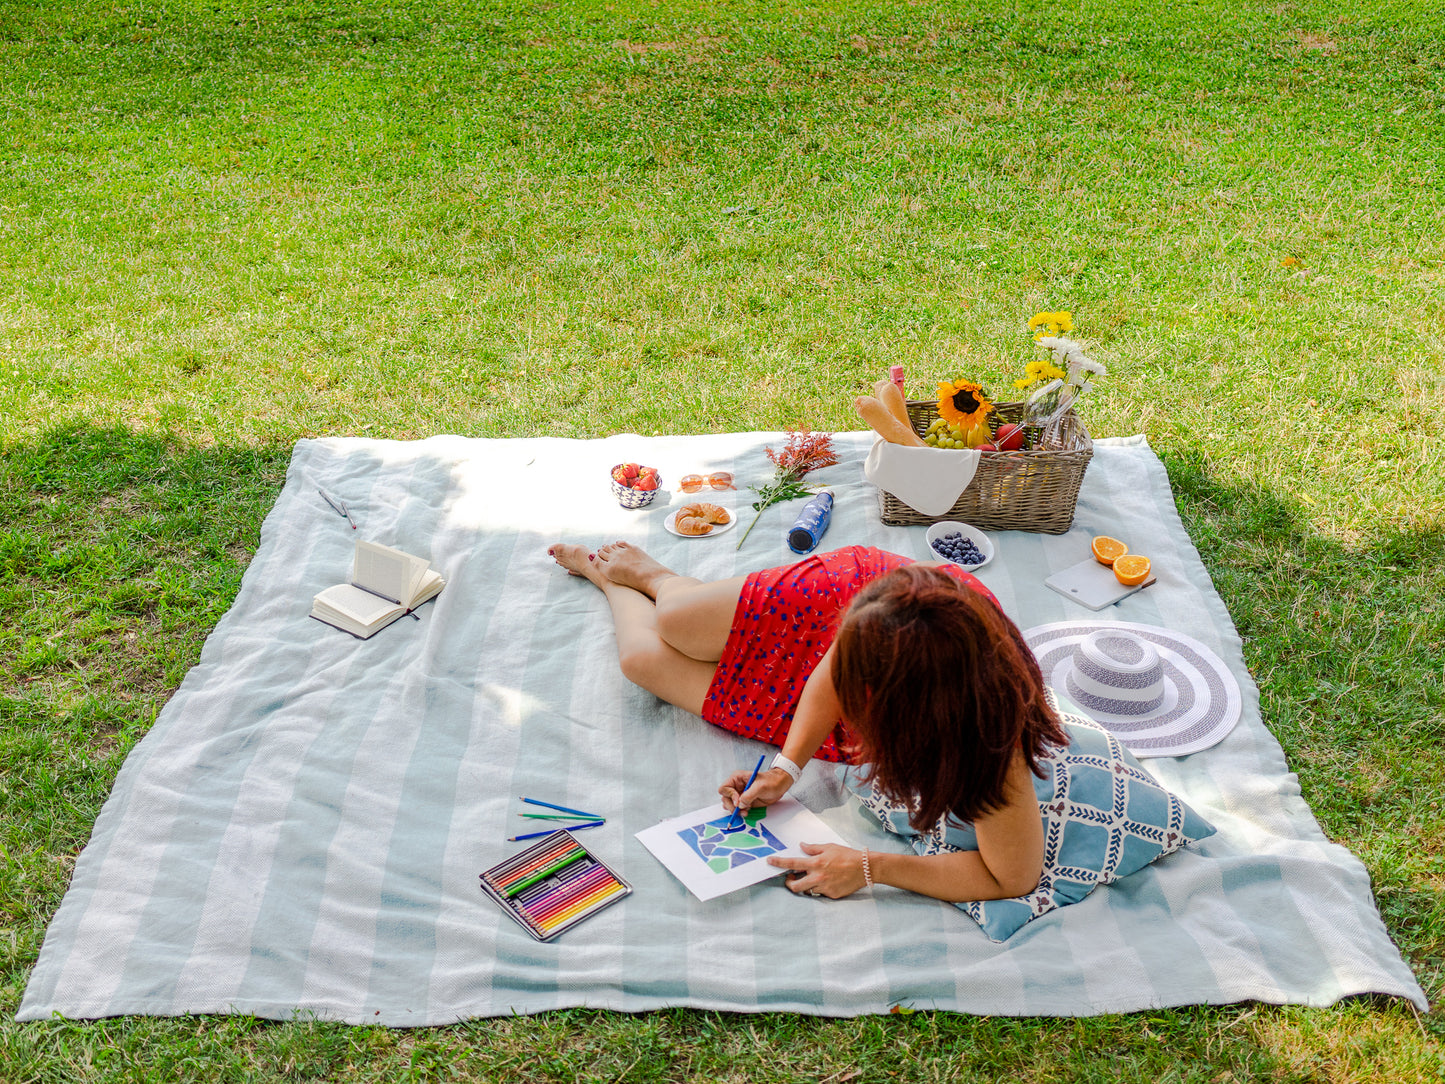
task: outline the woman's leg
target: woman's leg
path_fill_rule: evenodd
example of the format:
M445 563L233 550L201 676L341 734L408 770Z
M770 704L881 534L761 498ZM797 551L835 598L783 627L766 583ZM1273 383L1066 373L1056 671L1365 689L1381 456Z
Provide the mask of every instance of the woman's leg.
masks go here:
M663 636L660 610L653 597L661 590L664 595L676 593L665 585L675 580L679 589L712 587L674 574L637 548L621 543L601 549L593 558L584 547L559 543L549 548L549 554L568 571L589 580L603 592L612 611L622 673L630 680L672 704L700 716L722 649L712 659L701 659L680 649ZM699 619L668 619L685 631L699 631ZM617 573L619 580L611 579L608 571ZM712 637L702 637L698 642L711 642ZM726 619L731 623L731 608Z
M667 644L692 659L713 663L721 659L746 576L706 582L674 573L642 550L623 541L600 548L595 562L609 581L631 587L653 599L656 605L658 633Z

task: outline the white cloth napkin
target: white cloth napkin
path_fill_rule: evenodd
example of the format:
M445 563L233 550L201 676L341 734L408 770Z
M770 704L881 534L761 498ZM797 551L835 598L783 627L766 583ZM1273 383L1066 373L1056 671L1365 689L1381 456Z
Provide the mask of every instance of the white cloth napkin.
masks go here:
M865 478L923 515L938 516L948 512L973 479L982 453L975 449L946 449L907 447L879 439L873 446L864 464Z

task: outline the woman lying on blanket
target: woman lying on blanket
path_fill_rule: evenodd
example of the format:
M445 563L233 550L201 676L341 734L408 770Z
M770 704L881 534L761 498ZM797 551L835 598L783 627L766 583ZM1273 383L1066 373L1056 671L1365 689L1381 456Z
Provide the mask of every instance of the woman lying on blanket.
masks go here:
M612 610L623 675L652 693L724 729L782 747L772 766L746 788L747 774L737 772L719 788L726 809L772 804L786 793L810 757L867 763L875 790L907 811L911 826L926 833L945 817L974 824L979 850L927 855L869 852L833 845L804 845L809 858L769 858L773 865L793 870L792 891L838 898L879 882L949 901L1000 899L1028 894L1039 881L1045 851L1042 824L1032 779L1050 747L1068 743L1033 655L986 587L956 566L922 563L864 546L813 555L793 565L711 583L677 575L636 547L621 541L590 554L583 546L556 544L548 552L561 566L601 588Z

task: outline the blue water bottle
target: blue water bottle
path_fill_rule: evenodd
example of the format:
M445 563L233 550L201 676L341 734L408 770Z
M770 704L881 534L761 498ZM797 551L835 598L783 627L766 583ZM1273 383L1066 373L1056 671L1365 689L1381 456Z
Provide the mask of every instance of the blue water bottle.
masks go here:
M810 552L816 547L829 526L834 495L829 490L824 490L808 502L788 532L787 539L789 546L795 553L804 554Z

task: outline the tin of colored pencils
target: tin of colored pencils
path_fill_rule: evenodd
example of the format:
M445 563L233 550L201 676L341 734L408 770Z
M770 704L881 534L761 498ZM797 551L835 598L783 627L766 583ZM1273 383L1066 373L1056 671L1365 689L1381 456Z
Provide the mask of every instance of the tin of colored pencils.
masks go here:
M564 829L559 829L525 850L480 874L481 888L538 941L547 941L631 893L632 888Z

